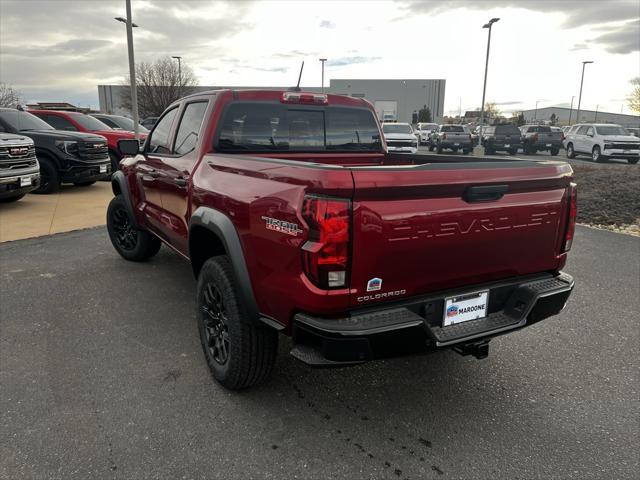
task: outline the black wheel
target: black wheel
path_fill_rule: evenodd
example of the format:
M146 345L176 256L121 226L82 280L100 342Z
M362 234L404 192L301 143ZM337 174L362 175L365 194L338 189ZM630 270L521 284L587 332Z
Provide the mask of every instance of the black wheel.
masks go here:
M428 148L428 150L432 152L434 149L434 147L431 143Z
M518 151L518 149L517 148L513 148L509 150L510 155L516 155Z
M439 144L437 144L436 151L438 154L442 154L442 152L443 150L441 145Z
M594 162L600 163L606 161L606 159L601 153L600 147L597 145L593 147L592 154L592 158Z
M277 332L259 324L247 317L236 295L237 287L231 263L226 255L209 258L204 264L199 274L197 288L197 315L201 344L212 375L223 386L232 390L238 390L250 387L264 381L272 371L277 353Z
M83 182L74 182L74 185L82 187L93 185L93 184L97 182L94 181L87 181Z
M638 158L628 158L627 160L629 164L637 164L639 160Z
M48 194L57 192L60 187L60 179L57 168L53 162L46 158L40 158L38 159L40 166L40 186L31 193L40 194Z
M463 149L463 154L466 155L470 153L472 151L468 149Z
M485 154L487 155L491 155L495 153L493 149L488 147L486 148L485 149Z
M566 153L567 158L572 159L576 157L576 154L572 143L568 143L570 144L567 144Z
M0 203L10 203L15 202L23 198L26 194L21 194L19 195L10 197L0 198Z
M109 156L111 164L111 172L114 173L120 169L119 167L120 159L115 153L110 151Z
M453 147L452 149L453 153L457 153L458 152L458 148L457 147Z
M159 250L161 246L160 240L148 232L136 229L133 224L128 212L124 198L120 195L118 195L110 201L107 211L107 227L110 239L117 252L124 258L131 261L143 261L147 260L156 254Z
M557 156L559 153L559 149L557 148L553 148L550 150L550 154L553 156Z

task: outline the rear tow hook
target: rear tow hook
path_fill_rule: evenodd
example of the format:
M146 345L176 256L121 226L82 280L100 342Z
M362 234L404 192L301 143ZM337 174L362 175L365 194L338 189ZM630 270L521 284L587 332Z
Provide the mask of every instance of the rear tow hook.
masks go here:
M483 359L488 357L489 351L489 341L480 341L482 342L469 343L452 347L454 348L452 349L463 356L471 355L478 359Z

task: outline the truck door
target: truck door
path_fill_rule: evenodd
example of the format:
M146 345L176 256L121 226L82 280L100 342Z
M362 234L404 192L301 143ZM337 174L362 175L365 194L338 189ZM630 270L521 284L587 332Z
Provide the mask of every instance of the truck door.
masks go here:
M148 224L153 231L164 238L163 230L161 187L161 177L163 173L164 165L163 160L167 155L171 155L172 127L179 109L175 107L164 114L157 123L149 135L145 145L144 160L136 163L136 176L142 187L143 194L141 200L142 211L146 218Z
M176 129L170 154L161 158L160 174L157 180L161 194L162 204L162 210L163 235L180 251L186 255L188 251L188 190L191 184L190 178L198 158L197 147L204 116L208 105L208 100L195 100L184 105Z

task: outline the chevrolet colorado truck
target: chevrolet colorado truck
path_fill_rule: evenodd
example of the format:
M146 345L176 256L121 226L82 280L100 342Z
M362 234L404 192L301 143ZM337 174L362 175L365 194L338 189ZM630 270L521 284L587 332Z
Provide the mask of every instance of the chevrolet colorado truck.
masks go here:
M520 127L523 152L526 154L535 154L539 151L549 151L552 156L558 155L559 151L563 146L563 142L564 134L560 131L552 131L551 127L543 125L525 125Z
M29 192L39 187L39 165L35 153L35 148L33 142L30 138L20 135L3 133L4 129L0 124L0 203L14 202L22 198Z
M136 140L120 140L119 147L125 157L112 179L113 198L107 209L107 232L116 251L126 260L145 261L158 252L162 242L190 262L197 284L195 312L204 355L214 378L228 389L243 389L264 380L273 368L279 332L292 336L292 356L313 366L345 366L391 356L448 348L479 358L487 356L491 338L526 327L562 311L574 285L572 277L562 272L573 239L576 216L576 189L569 164L557 161L538 162L521 159L388 153L373 106L364 99L293 91L219 90L189 95L169 106L153 128L142 150Z
M89 115L78 112L47 110L30 110L31 113L37 116L58 130L89 133L102 136L107 140L108 148L108 154L111 161L111 171L114 172L119 169L119 163L122 158L118 152L117 145L118 140L123 139L131 139L135 138L134 133L123 130L118 130L114 129L97 119ZM147 135L141 132L139 142L143 143Z
M0 108L0 129L6 132L31 138L35 145L35 153L40 167L40 179L38 187L34 192L44 194L56 192L59 188L61 183L73 183L78 186L88 186L99 180L110 178L110 162L104 137L86 133L56 130L44 121L26 111L9 108Z

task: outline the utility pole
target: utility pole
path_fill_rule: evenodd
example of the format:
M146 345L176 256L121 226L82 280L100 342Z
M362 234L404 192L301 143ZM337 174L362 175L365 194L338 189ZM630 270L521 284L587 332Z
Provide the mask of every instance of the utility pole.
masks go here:
M325 58L320 58L319 61L320 61L322 65L321 88L322 93L324 93L324 72L325 62L328 60Z
M595 114L594 123L597 122L597 118L599 106L599 104L597 104Z
M126 19L117 16L115 19L126 24L128 55L131 95L131 105L134 128L134 134L135 138L139 138L139 121L137 95L136 83L135 66L133 40L133 27L139 27L132 22L131 0L125 0L126 10Z
M178 97L181 98L182 96L182 84L181 65L181 61L182 57L180 56L172 56L172 58L177 60L178 62L178 74L179 78L178 93Z
M580 88L579 96L579 100L577 110L577 118L576 116L577 123L580 123L580 119L579 115L581 106L581 101L583 85L585 68L585 65L588 64L595 63L592 61L583 61L582 64L582 72Z
M484 110L486 89L489 57L492 25L501 19L497 18L492 18L489 22L481 28L488 28L488 38L486 55L485 70L483 90L481 109L480 121L479 130L479 141L478 146L474 148L474 155L484 155L484 148L482 145L482 132L484 120Z

